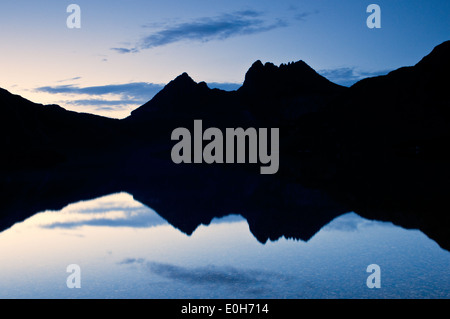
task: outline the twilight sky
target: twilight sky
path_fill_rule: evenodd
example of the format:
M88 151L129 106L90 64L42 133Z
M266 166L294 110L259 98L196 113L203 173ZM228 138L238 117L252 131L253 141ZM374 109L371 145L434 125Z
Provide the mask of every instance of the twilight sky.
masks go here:
M209 86L231 90L237 88L243 81L245 73L255 60L278 64L303 60L321 74L339 84L350 85L362 78L385 73L402 66L413 65L440 43L450 39L450 0L421 1L417 0L344 0L188 0L130 0L70 0L2 0L0 4L0 87L39 103L47 104L56 103L67 109L119 118L126 117L131 111L150 99L167 83L183 72L187 72L194 80L207 82ZM67 8L71 2L81 7L81 29L69 29L66 24ZM381 8L381 29L369 29L366 24L368 4L377 3Z

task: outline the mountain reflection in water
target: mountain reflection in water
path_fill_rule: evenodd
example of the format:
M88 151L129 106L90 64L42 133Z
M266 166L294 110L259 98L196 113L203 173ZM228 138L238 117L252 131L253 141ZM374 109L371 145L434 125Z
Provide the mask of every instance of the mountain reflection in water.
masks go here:
M47 211L36 214L0 233L0 253L2 257L1 286L0 297L5 298L391 298L450 298L449 252L444 250L418 230L406 230L391 223L367 220L352 212L339 216L324 226L307 241L280 238L274 241L259 242L251 233L246 219L236 214L212 219L209 225L201 225L188 235L176 229L152 209L138 202L129 193L118 193L91 200L71 204L58 211ZM82 289L68 289L66 285L66 267L70 264L79 264L82 271ZM367 266L374 263L380 265L382 272L382 289L370 289L366 287Z

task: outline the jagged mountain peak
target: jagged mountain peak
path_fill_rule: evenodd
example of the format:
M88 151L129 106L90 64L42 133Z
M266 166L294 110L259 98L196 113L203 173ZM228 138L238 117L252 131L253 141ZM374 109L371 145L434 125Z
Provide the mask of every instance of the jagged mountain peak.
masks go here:
M290 72L291 73L303 72L313 74L316 72L310 67L304 61L300 60L296 62L290 62L286 64L282 64L278 66L271 62L262 63L261 60L256 60L252 65L247 72L245 77L244 86L246 82L252 81L256 78L263 78L274 77L289 76Z
M256 60L247 72L245 76L244 85L238 90L245 95L264 94L262 95L279 94L316 93L319 92L335 91L344 88L331 82L319 74L306 63L302 60L285 64L278 66L270 62L263 64L260 60Z
M189 73L184 72L173 80L168 83L165 88L167 89L186 90L193 89L198 84L187 74Z
M182 74L176 77L173 81L175 83L196 83L188 74L187 72L183 72Z

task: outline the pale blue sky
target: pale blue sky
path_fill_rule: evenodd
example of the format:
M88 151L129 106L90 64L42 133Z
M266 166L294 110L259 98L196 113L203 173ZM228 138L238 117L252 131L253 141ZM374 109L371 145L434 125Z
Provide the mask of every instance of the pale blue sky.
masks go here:
M188 72L196 81L220 83L241 83L247 70L256 59L277 64L303 60L320 73L341 84L350 85L360 78L383 73L402 66L415 64L435 46L450 38L450 0L421 1L417 0L376 1L346 0L290 0L268 1L255 0L135 1L76 0L68 1L55 0L33 1L2 0L0 14L0 86L39 103L57 103L68 109L124 118L133 109L152 97L162 86L183 72ZM381 7L381 29L370 29L366 27L367 5L375 3ZM67 6L73 2L81 7L81 29L67 29ZM231 89L238 85L222 86Z

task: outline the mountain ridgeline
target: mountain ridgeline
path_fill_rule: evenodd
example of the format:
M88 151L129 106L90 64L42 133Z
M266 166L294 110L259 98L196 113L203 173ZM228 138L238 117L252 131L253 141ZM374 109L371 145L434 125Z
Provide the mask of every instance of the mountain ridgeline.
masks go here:
M446 249L450 248L448 202L450 175L450 80L450 40L441 44L414 66L400 68L386 75L362 80L348 88L333 83L317 73L303 61L276 66L271 63L255 62L247 72L242 86L236 91L211 90L205 82L196 83L186 72L169 83L151 100L132 112L128 119L118 120L68 111L58 106L37 104L0 89L0 104L2 115L0 146L3 151L0 161L1 184L0 225L4 228L43 209L57 209L72 202L118 191L128 191L185 233L191 233L200 224L208 224L213 218L240 211L248 220L250 229L261 242L283 236L307 240L324 225L341 214L353 211L366 218L390 221L407 228L418 228ZM203 127L232 128L280 128L280 169L274 176L260 176L251 164L174 164L170 158L170 151L175 142L171 140L171 132L178 127L192 128L195 119L203 120Z

